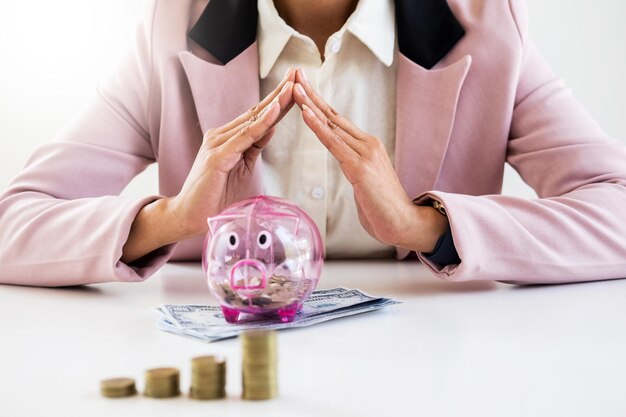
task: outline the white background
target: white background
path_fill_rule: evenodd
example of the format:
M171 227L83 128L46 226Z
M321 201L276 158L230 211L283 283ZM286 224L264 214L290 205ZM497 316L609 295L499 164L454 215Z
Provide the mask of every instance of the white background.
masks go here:
M0 191L18 173L35 147L50 140L55 134L83 104L98 82L114 65L120 53L127 45L142 11L142 0L0 0ZM530 11L530 33L556 71L564 77L578 98L611 136L626 141L626 127L623 122L626 112L623 96L626 92L626 59L623 41L626 37L626 27L623 23L626 12L626 2L619 0L603 0L592 2L585 0L528 0ZM138 196L156 193L156 170L154 165L133 182L125 193ZM507 170L504 193L532 197L531 192L512 171Z

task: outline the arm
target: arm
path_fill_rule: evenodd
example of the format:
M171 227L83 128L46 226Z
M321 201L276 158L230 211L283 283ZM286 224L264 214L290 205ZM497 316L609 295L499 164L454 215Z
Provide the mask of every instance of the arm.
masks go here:
M433 252L439 240L445 233L448 227L448 219L432 207L414 204L403 189L385 149L380 140L362 131L328 105L307 80L303 71L298 69L294 91L294 100L301 107L303 120L316 135L320 141L338 161L344 174L353 187L355 201L360 222L366 231L373 237L386 244L428 253Z
M166 261L173 247L162 247L131 265L121 262L122 248L137 213L146 205L158 200L159 195L138 199L128 199L117 196L130 180L155 160L148 131L151 60L150 40L152 35L150 26L142 24L138 28L133 49L129 51L118 72L100 85L97 92L84 109L51 143L39 147L31 157L26 166L0 198L0 282L30 285L72 285L115 280L126 281L137 281L145 279ZM146 11L145 22L151 22L156 2L151 2Z
M524 58L521 65L515 106L512 118L507 160L539 195L540 199L528 200L506 196L469 196L432 191L415 200L420 203L429 198L438 199L446 207L456 248L462 261L459 265L442 266L421 258L440 277L452 280L488 279L519 283L556 283L618 278L626 277L626 223L623 212L626 202L626 147L616 141L609 139L567 89L562 80L555 76L526 35L525 10L514 0L513 8L524 50Z
M249 188L255 161L272 136L274 126L292 107L293 70L288 71L284 79L270 95L251 109L225 125L206 132L192 168L179 194L173 197L152 196L136 200L125 199L117 196L130 180L154 160L149 130L150 83L152 79L151 29L142 26L138 32L136 44L117 74L101 86L99 93L84 111L53 143L39 148L23 171L0 198L0 282L30 285L71 285L110 281L138 281L147 278L168 260L177 241L207 232L206 220L240 197L239 193ZM151 22L157 2L153 2L144 21Z
M227 124L210 130L205 135L193 165L179 194L174 197L161 199L143 207L133 221L128 239L124 245L122 260L129 263L162 246L197 235L206 234L208 227L206 218L216 215L229 205L241 198L241 193L248 189L251 182L255 163L262 150L272 138L275 126L293 106L292 88L295 70L289 69L280 84L266 97L262 101Z

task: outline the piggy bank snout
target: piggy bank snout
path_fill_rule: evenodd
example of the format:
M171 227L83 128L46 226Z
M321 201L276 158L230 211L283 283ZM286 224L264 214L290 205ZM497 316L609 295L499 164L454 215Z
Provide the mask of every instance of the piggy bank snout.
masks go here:
M230 274L231 288L235 290L250 290L265 289L267 282L267 268L263 263L255 259L241 259L232 268Z

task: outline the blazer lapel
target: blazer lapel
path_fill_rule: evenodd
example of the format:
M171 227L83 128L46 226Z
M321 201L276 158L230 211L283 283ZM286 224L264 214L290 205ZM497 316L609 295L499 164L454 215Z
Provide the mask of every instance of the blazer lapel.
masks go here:
M471 56L467 55L451 65L443 68L428 70L416 64L401 54L398 54L399 60L398 64L396 130L395 167L400 181L410 198L414 198L420 194L436 187L437 180L453 127L457 104L462 86L471 65ZM397 247L397 258L402 259L410 253L408 249Z
M260 89L259 85L257 45L255 41L247 49L224 65L203 60L189 51L183 51L178 54L188 80L192 94L198 118L203 134L210 129L224 125L259 102ZM262 190L261 172L262 168L262 159L260 156L255 165L252 182L251 195L261 194Z
M254 105L259 101L259 62L256 38L258 13L256 1L244 0L210 0L189 32L190 50L181 52L179 57L188 79L203 133L211 128L221 126Z
M461 88L471 65L471 56L467 55L451 65L443 68L427 70L406 58L402 54L398 54L399 60L398 64L395 161L396 171L408 195L412 198L435 187L452 129Z
M198 116L203 133L212 128L221 126L253 106L259 101L258 55L256 41L239 55L224 65L215 64L204 60L187 51L180 52L179 56L191 89Z

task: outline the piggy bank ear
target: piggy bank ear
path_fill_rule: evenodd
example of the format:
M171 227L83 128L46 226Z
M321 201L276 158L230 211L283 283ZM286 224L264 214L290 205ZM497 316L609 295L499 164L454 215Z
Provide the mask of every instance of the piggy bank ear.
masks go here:
M209 218L208 217L207 222L209 229L209 234L212 236L214 236L216 232L219 228L221 222L217 219L213 218Z
M294 217L290 217L288 221L289 223L289 229L293 234L295 236L297 234L300 223L300 218L297 216L292 216Z
M245 216L243 215L220 215L216 216L207 218L207 222L211 235L215 235L219 228L223 225Z

